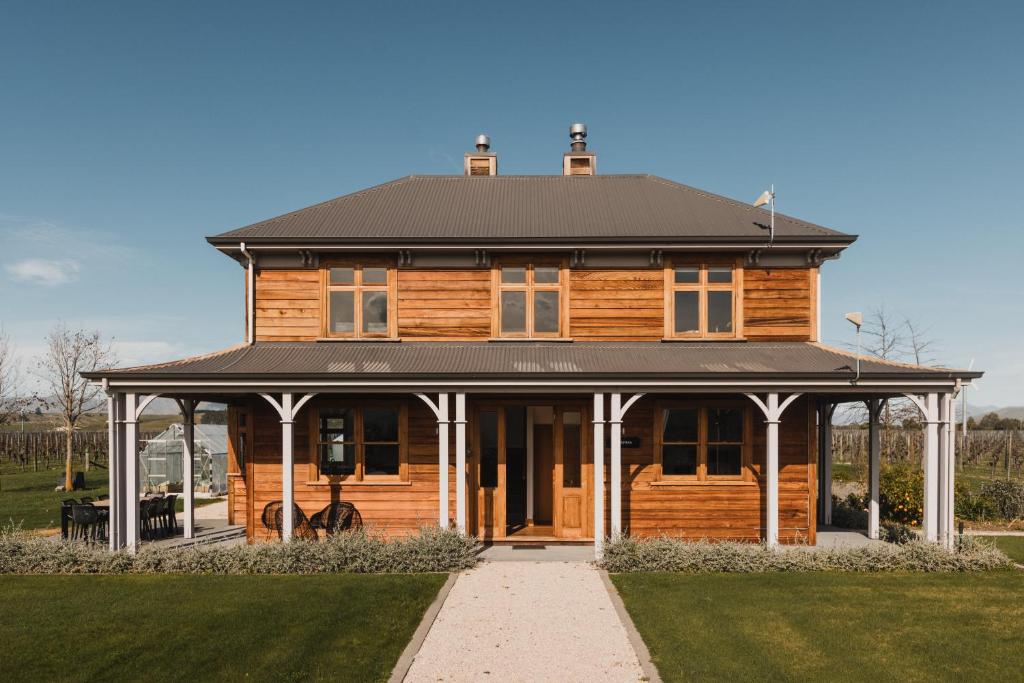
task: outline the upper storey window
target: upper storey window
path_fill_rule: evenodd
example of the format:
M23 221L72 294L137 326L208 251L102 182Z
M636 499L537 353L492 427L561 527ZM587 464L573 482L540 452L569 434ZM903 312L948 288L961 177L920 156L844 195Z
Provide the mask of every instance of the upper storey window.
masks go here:
M326 270L326 311L325 320L327 337L368 338L392 337L394 328L393 301L393 271L384 264L331 263Z
M501 263L497 268L496 273L496 336L511 338L562 337L563 299L564 279L560 263L526 263Z
M668 296L666 318L668 336L678 338L733 338L737 336L737 317L741 272L733 264L678 261L671 264L666 273Z

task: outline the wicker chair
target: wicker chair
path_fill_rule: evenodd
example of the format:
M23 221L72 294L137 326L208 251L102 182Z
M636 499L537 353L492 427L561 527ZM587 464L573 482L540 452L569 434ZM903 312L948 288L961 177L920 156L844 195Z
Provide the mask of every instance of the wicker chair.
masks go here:
M293 538L305 540L318 540L319 536L316 530L298 505L293 504ZM283 506L276 511L275 518L279 539L283 539Z
M272 501L266 504L261 515L261 521L263 525L267 530L267 540L276 530L280 538L281 533L279 525L280 520L278 514L283 505L282 501Z
M139 514L142 538L149 540L154 539L154 531L152 523L152 516L151 511L156 502L142 498L139 503Z
M360 529L362 525L361 515L354 505L348 502L332 502L325 507L311 518L313 527L323 529L328 536L341 532Z

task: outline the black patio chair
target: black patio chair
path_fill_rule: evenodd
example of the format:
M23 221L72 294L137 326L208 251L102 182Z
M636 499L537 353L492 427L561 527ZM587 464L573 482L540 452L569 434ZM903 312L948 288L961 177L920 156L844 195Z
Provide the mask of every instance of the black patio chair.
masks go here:
M73 534L72 507L80 502L75 499L70 498L61 501L61 537L65 540L69 538L69 534Z
M178 527L176 517L176 502L178 497L175 493L165 497L164 521L166 526L167 532L171 537L177 535Z
M154 532L152 522L151 510L154 504L152 500L143 499L139 501L140 534L143 539L150 540L154 539Z
M98 511L90 504L77 504L72 507L72 518L74 525L73 540L82 540L88 543L93 543L96 539L99 523L99 518Z
M166 513L167 497L160 496L152 499L150 507L151 525L156 536L161 538L167 536Z
M280 529L278 525L279 521L278 513L283 506L282 501L271 501L265 505L261 515L261 521L263 525L267 530L267 539L269 539L276 530L280 538Z
M328 536L341 532L360 529L362 525L361 515L353 504L348 502L332 502L314 515L310 520L313 527L323 529Z
M305 540L318 540L319 536L316 530L311 524L309 520L298 505L293 504L293 538ZM283 539L283 506L276 511L275 517L279 539Z

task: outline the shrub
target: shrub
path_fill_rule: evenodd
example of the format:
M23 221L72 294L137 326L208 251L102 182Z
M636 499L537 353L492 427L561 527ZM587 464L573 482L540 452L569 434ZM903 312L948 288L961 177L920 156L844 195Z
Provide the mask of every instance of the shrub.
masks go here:
M611 572L636 572L665 571L689 573L738 573L832 571L867 572L901 571L940 572L982 571L1012 567L1010 560L994 546L980 542L966 543L956 551L949 551L936 544L914 540L902 545L879 544L837 549L818 549L801 546L784 547L775 551L762 544L728 542L690 541L668 537L641 539L623 537L607 542L600 566Z
M920 526L923 514L923 473L920 468L901 463L883 467L880 476L880 515L882 519L911 526Z
M841 528L862 529L867 527L868 521L867 503L864 497L851 492L845 499L841 499L836 496L832 496L832 525Z
M958 480L955 485L954 508L955 514L959 519L979 521L998 518L999 514L992 501L988 496L973 493L968 483L962 480Z
M1008 480L997 479L985 482L981 487L981 497L987 499L996 513L1001 519L1012 520L1024 518L1024 483Z
M100 547L77 542L60 542L33 536L11 529L0 531L0 574L130 574L147 573L236 574L398 573L458 571L475 565L478 541L451 530L427 527L409 538L390 540L361 531L332 536L320 542L293 541L285 544L277 543L229 546L202 545L185 548L142 547L134 556L126 551L112 553Z
M900 545L903 545L919 539L918 535L914 530L907 526L902 524L890 522L883 522L880 526L880 531L879 535L881 540Z

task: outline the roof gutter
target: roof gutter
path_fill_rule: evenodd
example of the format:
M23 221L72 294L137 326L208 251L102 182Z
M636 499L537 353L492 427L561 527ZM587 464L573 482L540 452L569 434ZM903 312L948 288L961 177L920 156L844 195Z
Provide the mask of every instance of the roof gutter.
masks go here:
M254 322L255 306L254 295L255 275L254 271L255 261L255 257L251 252L247 250L245 242L239 242L239 249L240 253L247 258L246 291L246 301L247 309L246 313L247 333L247 344L251 345L255 343L254 334Z

